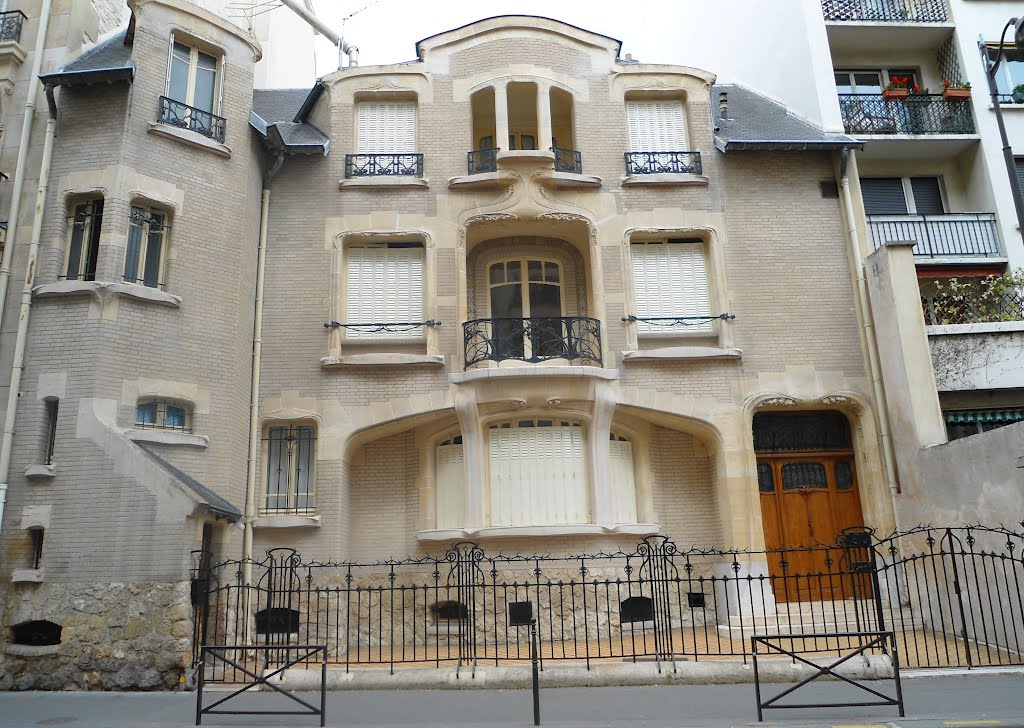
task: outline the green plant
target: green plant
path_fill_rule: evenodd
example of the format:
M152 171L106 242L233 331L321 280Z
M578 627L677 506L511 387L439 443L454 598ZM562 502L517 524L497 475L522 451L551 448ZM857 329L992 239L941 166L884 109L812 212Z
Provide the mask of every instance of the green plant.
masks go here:
M1023 83L1016 85L1012 90L1013 93L1024 93L1024 83Z
M1024 320L1024 269L1018 269L999 276L969 277L953 277L945 279L930 279L922 283L922 300L927 324L961 324Z
M971 90L971 82L954 82L947 79L943 81L943 85L944 89L964 89ZM1024 84L1019 85L1024 87Z

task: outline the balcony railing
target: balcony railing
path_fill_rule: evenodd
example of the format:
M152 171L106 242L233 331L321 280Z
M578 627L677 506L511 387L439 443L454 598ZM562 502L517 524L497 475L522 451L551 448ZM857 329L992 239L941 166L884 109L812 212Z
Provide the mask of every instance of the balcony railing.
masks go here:
M559 359L601 365L602 361L600 322L596 319L581 317L539 317L535 318L501 318L469 320L463 324L465 349L465 369L487 361L499 362L507 360L517 360L532 363Z
M550 148L554 155L554 170L557 172L564 172L578 174L582 174L582 168L581 153L575 150L554 147Z
M902 23L935 22L945 22L949 19L945 0L820 0L825 21L881 22Z
M1016 290L1006 291L999 295L985 295L984 290L976 290L974 295L953 295L931 291L922 293L921 300L926 325L968 324L1015 321L1024 321L1024 293Z
M889 241L917 241L913 251L915 256L921 258L976 257L1001 257L998 229L994 213L954 213L941 215L867 215L873 249Z
M467 152L468 174L473 174L489 172L495 172L497 169L496 160L499 149L482 149Z
M159 121L165 124L193 131L221 143L225 141L226 120L209 112L198 109L176 100L161 96L160 100Z
M345 178L371 176L406 176L423 177L423 154L346 154L345 159Z
M17 10L0 13L0 42L7 41L20 42L23 25L26 17L22 12Z
M903 98L885 100L880 94L840 94L839 99L845 130L850 134L922 135L933 134L973 134L975 130L969 99L944 99L941 94L913 94Z
M701 174L702 170L700 152L688 151L656 151L652 152L628 152L624 154L625 160L626 173L630 175L665 173L680 173Z

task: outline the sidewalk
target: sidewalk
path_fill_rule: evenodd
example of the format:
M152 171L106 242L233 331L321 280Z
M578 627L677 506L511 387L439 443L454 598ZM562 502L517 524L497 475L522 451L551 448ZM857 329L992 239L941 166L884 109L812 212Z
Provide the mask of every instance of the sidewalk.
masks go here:
M907 718L899 719L895 708L832 708L766 711L764 726L871 728L1024 728L1024 674L976 674L910 678L903 681ZM541 690L541 725L557 728L652 728L656 727L715 728L757 725L753 684L734 685L564 688ZM327 725L388 728L495 727L532 726L531 693L526 690L483 690L389 691L333 691L327 695ZM68 726L72 728L182 728L195 724L195 693L0 693L0 728L26 728L30 726ZM209 716L203 716L203 725L316 727L320 720L314 716ZM849 697L853 688L835 682L810 685L791 697L802 702L835 702ZM240 709L290 709L288 698L266 693L248 693L225 705ZM874 688L892 694L892 681L869 683ZM787 687L778 684L765 686L765 698ZM317 703L320 694L303 692L303 698ZM228 693L209 693L212 700Z

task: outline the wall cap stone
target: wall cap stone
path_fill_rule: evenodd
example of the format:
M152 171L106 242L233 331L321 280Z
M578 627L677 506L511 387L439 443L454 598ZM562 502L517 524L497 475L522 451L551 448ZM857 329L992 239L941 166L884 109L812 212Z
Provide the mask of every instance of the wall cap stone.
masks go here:
M448 189L502 187L514 183L519 177L511 172L503 171L471 174L452 177L448 180Z
M11 579L12 583L42 583L44 580L44 569L17 569L13 571Z
M157 136L170 139L224 158L231 158L232 152L230 148L224 144L215 141L201 134L187 129L183 129L159 122L150 122L148 132Z
M373 189L429 188L429 179L422 177L387 175L374 175L362 177L341 179L338 184L340 189L352 188Z
M706 347L702 346L680 346L646 350L630 350L621 352L623 361L705 359L721 360L726 359L742 359L742 349L734 348Z
M208 436L187 433L170 430L154 429L129 429L124 434L130 440L137 442L146 442L164 445L185 446L204 448L208 447L209 441Z
M48 464L31 464L26 467L24 473L25 477L31 480L36 479L51 479L55 477L55 473L56 463Z
M330 356L321 358L320 363L321 367L327 369L343 368L350 366L444 366L444 355L393 353L367 353L342 356L338 357Z
M965 324L928 325L924 328L929 336L961 335L970 334L1003 333L1024 332L1024 321L1005 321L1003 322L989 322Z

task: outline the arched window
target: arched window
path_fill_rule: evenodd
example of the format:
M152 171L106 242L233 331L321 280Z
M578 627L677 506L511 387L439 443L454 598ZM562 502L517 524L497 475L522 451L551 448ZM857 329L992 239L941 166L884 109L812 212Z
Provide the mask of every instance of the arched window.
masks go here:
M542 360L560 356L564 350L561 319L564 309L561 266L556 261L537 258L522 258L499 261L491 264L488 269L489 305L493 328L492 337L500 359Z
M175 430L188 433L192 431L191 414L190 408L184 403L173 400L163 399L149 399L137 403L135 428L154 428Z

